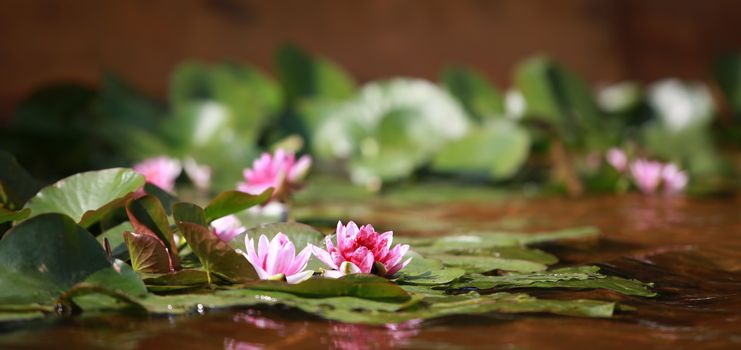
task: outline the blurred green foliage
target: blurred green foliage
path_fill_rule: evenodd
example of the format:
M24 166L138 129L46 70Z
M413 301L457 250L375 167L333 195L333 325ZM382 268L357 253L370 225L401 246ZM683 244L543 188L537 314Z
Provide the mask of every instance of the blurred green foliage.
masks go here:
M726 186L734 171L715 145L716 106L704 84L667 79L645 87L637 82L622 82L593 91L575 72L547 57L532 57L521 62L514 71L514 86L505 94L482 74L464 66L443 70L439 83L410 78L396 78L359 84L336 63L287 44L275 54L276 79L253 66L232 62L217 64L185 62L172 73L167 104L151 99L116 75L104 74L99 90L77 85L59 85L41 89L19 104L9 126L2 131L1 147L16 155L30 172L48 181L86 170L129 165L149 157L165 155L183 160L189 158L213 168L213 191L232 189L242 176L242 172L260 152L286 145L313 154L318 172L346 175L355 183L373 189L417 176L457 176L501 183L520 183L551 178L545 174L554 166L548 152L554 140L560 140L574 160L570 166L576 169L590 190L615 189L616 173L586 159L599 160L609 147L621 147L632 154L675 162L689 171L693 183L710 192ZM734 114L741 115L741 55L721 57L714 67L714 75Z

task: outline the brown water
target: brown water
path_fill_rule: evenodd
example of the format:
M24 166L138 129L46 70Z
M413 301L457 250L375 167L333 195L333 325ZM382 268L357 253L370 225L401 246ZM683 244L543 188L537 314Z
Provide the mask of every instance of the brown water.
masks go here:
M598 348L602 349L651 348L684 349L741 349L741 203L738 198L703 200L652 198L633 196L570 199L546 198L391 207L383 205L352 211L355 221L377 223L377 227L411 235L443 234L455 229L520 229L531 231L589 225L597 226L604 232L600 241L576 245L549 245L542 248L559 256L564 264L598 263L609 273L655 282L659 297L652 299L626 297L604 291L528 291L538 296L557 298L564 296L618 300L637 309L633 312L620 312L612 319L589 319L536 315L518 316L498 314L449 318L388 328L349 325L326 321L291 310L262 309L214 311L201 315L142 318L115 316L78 318L6 328L0 336L0 348L234 349L293 349L316 348L352 349L419 348L548 349Z

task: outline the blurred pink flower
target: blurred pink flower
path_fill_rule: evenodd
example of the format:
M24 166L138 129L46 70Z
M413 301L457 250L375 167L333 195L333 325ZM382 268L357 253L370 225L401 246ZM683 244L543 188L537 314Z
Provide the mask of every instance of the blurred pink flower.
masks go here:
M163 156L159 157L146 159L134 165L133 169L144 176L147 182L153 184L162 189L171 192L174 190L175 181L181 172L182 168L178 160Z
M644 194L652 194L656 192L661 182L661 177L663 164L657 161L652 161L644 159L638 159L631 164L630 169L631 174L636 185Z
M271 241L264 235L260 235L257 251L255 249L253 240L249 237L245 237L246 253L241 252L255 269L260 279L284 279L289 283L295 284L304 281L312 276L314 270L308 270L304 271L311 255L311 246L307 245L298 255L295 255L295 246L285 234L279 232Z
M665 165L662 170L661 176L663 181L663 187L664 193L669 194L673 194L680 193L684 189L688 182L688 177L686 173L682 171L674 164L669 163Z
M627 156L624 151L618 148L611 148L606 155L607 162L614 168L619 172L623 172L627 170L628 164L628 160Z
M199 164L192 158L187 158L184 163L184 169L186 174L197 189L205 190L210 187L210 183L212 172L210 167L206 165Z
M243 174L245 181L238 184L238 190L244 192L252 194L259 194L271 187L274 188L273 198L282 198L294 190L307 173L312 161L311 156L305 155L296 160L294 153L288 153L280 149L271 156L269 153L263 153L260 158L255 160L252 167L244 170Z
M392 249L393 232L390 231L380 234L370 225L359 227L351 221L344 227L340 221L337 225L336 232L337 247L333 243L329 236L325 237L326 250L313 246L312 250L315 256L333 270L324 271L324 276L334 278L353 273L374 273L384 277L393 275L404 267L410 262L412 258L402 261L406 253L409 249L409 245L398 244Z
M229 215L212 221L210 225L213 233L221 240L225 242L230 242L235 237L240 234L246 230L241 223L238 218L234 215Z

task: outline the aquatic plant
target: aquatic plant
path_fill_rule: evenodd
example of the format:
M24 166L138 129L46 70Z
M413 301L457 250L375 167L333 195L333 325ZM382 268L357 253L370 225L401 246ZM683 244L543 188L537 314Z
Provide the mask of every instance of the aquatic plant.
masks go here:
M273 198L279 200L285 200L298 186L307 173L311 165L312 161L311 156L305 155L296 160L295 154L279 149L274 154L264 153L257 159L253 163L253 167L243 170L244 182L238 183L238 189L243 192L253 194L259 194L270 188L274 188Z
M392 248L393 232L377 233L371 224L359 227L351 220L346 226L338 222L335 234L337 245L333 244L330 237L325 237L326 250L313 246L314 255L332 269L323 271L323 276L335 278L352 273L371 273L381 276L392 276L409 264L412 258L403 259L410 246L406 244L398 244Z
M182 170L182 166L178 160L163 156L146 159L134 165L133 169L144 176L146 182L155 185L171 193L174 189L175 182Z
M311 246L307 246L296 255L294 243L283 233L279 232L270 240L264 235L260 235L257 251L255 248L253 239L245 236L245 244L247 252L241 252L255 269L260 279L277 280L284 280L291 284L295 284L303 281L311 277L315 271L306 269L307 264L311 255Z

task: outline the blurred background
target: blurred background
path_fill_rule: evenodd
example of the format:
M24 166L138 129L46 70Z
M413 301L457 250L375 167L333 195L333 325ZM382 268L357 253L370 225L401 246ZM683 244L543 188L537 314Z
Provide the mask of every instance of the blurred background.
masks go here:
M625 191L636 174L602 165L606 151L617 148L631 159L645 158L674 163L690 173L690 187L700 194L733 191L737 183L741 81L740 38L737 27L741 12L740 1L541 0L371 1L106 0L6 0L0 2L0 118L3 124L3 147L40 178L50 180L91 168L132 164L157 155L192 160L212 168L214 189L231 188L259 152L281 147L313 155L321 169L372 189L410 179L443 177L493 184L545 184L575 195L589 190Z

